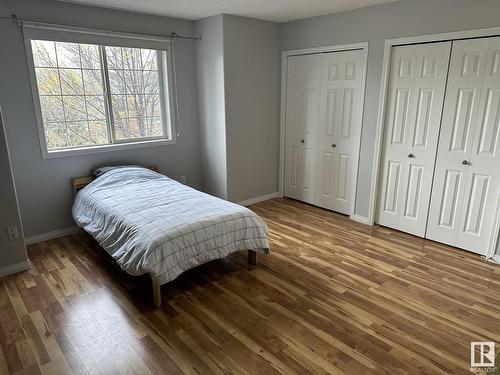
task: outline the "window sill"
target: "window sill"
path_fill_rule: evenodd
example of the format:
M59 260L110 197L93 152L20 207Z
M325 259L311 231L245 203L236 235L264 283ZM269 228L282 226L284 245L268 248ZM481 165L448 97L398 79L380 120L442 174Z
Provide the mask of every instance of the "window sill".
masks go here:
M53 151L42 150L42 155L43 159L49 159L82 155L99 153L123 150L141 148L154 147L158 146L175 144L176 143L175 139L155 139L157 140L141 141L126 143L119 143L96 146L77 148L68 149Z

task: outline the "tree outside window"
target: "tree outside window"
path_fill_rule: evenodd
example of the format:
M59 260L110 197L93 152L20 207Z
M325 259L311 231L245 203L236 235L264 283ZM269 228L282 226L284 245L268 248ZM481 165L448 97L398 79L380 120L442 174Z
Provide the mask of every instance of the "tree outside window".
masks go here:
M166 138L165 126L166 120L162 105L165 101L165 94L161 84L161 52L150 49L122 47L40 40L32 40L31 45L44 132L48 151L153 139Z

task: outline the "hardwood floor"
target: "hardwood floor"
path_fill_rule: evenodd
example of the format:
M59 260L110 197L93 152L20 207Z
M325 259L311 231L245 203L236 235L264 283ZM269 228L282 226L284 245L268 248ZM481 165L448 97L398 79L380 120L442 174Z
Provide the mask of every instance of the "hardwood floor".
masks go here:
M153 306L149 278L131 278L120 272L95 244L82 235L74 235L30 246L29 253L33 267L30 271L0 279L0 373L64 374L68 373L205 374L219 373L258 374L303 374L310 373L353 374L470 374L470 341L494 341L500 346L500 266L485 262L479 256L380 227L373 228L353 222L342 216L290 200L276 199L251 206L270 226L271 256L259 256L259 265L248 268L246 251L192 270L162 288L163 306L159 310Z

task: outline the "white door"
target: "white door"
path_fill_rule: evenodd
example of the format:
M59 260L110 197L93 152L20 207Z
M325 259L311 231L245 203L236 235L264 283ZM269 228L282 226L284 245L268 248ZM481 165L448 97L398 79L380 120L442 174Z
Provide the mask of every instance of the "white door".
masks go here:
M423 237L425 234L436 152L450 56L451 42L442 42L393 47L391 61L383 147L377 223Z
M317 164L316 205L346 214L352 214L354 209L354 196L356 187L362 116L364 57L363 51L337 52L319 55L321 66L321 84Z
M498 234L493 229L493 218L499 203L500 183L500 146L499 142L500 120L500 38L490 38L458 41L454 42L441 130L427 233L425 237L485 255L491 237Z
M286 131L285 140L285 171L284 194L289 197L313 204L315 203L316 168L317 140L320 86L320 63L316 55L305 55L288 57L287 69L286 117L285 122Z

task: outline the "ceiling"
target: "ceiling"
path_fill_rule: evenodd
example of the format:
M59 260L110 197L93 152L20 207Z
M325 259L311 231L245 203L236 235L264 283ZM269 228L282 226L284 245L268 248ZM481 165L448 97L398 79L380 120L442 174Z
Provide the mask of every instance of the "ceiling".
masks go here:
M278 22L283 22L355 9L390 2L398 0L59 0L63 1L124 10L195 20L219 14L231 14Z

